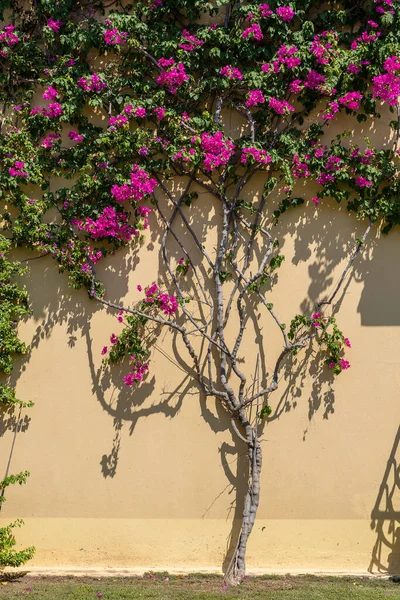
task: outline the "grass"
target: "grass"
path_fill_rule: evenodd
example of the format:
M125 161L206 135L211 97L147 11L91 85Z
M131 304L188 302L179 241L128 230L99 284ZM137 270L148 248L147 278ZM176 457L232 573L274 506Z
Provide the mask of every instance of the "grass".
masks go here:
M175 576L164 573L149 573L142 577L106 578L99 579L87 577L25 577L0 580L0 600L13 600L25 598L31 600L96 600L100 598L104 600L230 600L238 599L261 600L377 600L400 599L400 584L384 579L323 577L309 576L277 576L249 577L238 587L223 589L223 579L219 576L195 574L186 576Z

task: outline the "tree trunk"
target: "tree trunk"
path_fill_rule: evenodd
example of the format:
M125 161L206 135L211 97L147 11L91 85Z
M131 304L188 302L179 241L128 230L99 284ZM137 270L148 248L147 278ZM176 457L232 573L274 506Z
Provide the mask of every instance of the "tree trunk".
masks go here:
M243 515L241 529L236 547L225 574L225 583L228 585L239 585L245 575L245 563L247 543L254 524L259 503L260 493L260 478L262 463L262 452L260 443L257 437L256 432L248 422L245 427L248 446L249 468L249 481L244 504Z

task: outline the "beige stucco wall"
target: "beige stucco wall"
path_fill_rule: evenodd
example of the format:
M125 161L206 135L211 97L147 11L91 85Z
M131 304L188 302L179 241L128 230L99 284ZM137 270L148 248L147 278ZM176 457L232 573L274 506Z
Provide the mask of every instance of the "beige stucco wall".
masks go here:
M4 421L0 429L0 477L10 461L11 473L28 468L32 473L26 487L9 489L1 514L0 524L20 516L26 525L17 535L21 545L34 544L38 549L33 566L173 568L182 569L221 568L235 516L236 494L243 494L243 448L234 441L227 421L210 398L206 402L182 369L183 348L175 348L170 335L163 332L152 351L151 369L146 382L136 391L124 389L118 369L112 376L101 374L101 349L118 326L114 316L88 299L86 292L71 290L50 257L29 262L30 271L26 278L34 316L20 327L22 338L33 347L28 361L17 363L15 378L19 397L35 401L35 407L23 414L17 435L14 420ZM400 508L396 455L399 438L400 345L399 230L380 240L376 230L358 259L342 300L338 320L354 346L349 352L352 367L333 382L328 376L318 377L313 355L294 382L284 380L271 402L276 416L263 430L264 465L261 506L248 551L249 569L365 571L369 568L400 572L400 551L397 530ZM284 239L283 252L287 256L271 298L286 323L297 311L308 310L335 282L354 241L365 229L343 208L327 201L317 212L310 202L285 216L275 232ZM138 262L133 252L123 251L109 260L102 273L111 298L129 304L137 299L136 285L155 282L160 272L159 232L154 217ZM219 212L205 195L190 213L195 227L201 230L207 222L213 226L207 241L211 247ZM263 317L259 321L267 369L273 364L279 341L270 321ZM369 132L361 128L354 134L358 140L367 133L380 145L387 143L385 119ZM250 329L243 351L249 369L256 363L254 329ZM225 115L225 127L232 132L240 125ZM21 250L18 258L32 256ZM257 193L257 181L249 193Z

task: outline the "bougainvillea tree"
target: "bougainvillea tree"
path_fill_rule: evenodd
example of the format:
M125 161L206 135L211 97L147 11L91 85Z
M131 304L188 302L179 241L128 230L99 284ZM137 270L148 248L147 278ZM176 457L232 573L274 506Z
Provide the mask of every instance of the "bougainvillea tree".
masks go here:
M1 104L0 189L4 246L0 267L7 278L12 268L6 258L9 248L22 245L54 259L75 288L86 288L92 300L114 311L123 328L102 349L107 365L123 362L127 368L121 384L130 387L133 395L149 370L149 329L164 327L171 329L187 350L186 365L206 397L213 397L228 414L232 432L247 446L248 480L241 526L226 573L227 582L236 583L244 577L246 548L259 505L262 453L258 429L271 411L271 395L277 392L283 368L291 357L314 344L332 377L351 367L346 352L351 345L332 313L347 276L370 231L378 226L386 233L400 222L398 137L399 133L398 97L400 92L400 20L396 0L305 0L257 2L216 0L149 0L105 3L95 0L1 0L3 24L0 34L0 98ZM283 259L275 227L286 210L299 210L307 198L321 212L328 197L345 204L356 220L365 221L365 234L357 240L336 286L308 314L295 314L287 327L269 297ZM161 257L166 273L162 287L155 272L151 283L138 287L142 301L125 305L111 302L96 272L98 263L119 249L147 237L151 211L157 219ZM271 373L264 370L258 391L251 386L253 367L243 354L243 341L252 316L264 311L282 339ZM16 336L16 325L27 309L24 297L6 281L1 298L6 307L2 314L1 364L8 372L10 355L24 350ZM360 147L340 124L344 114L356 124L378 119L384 109L393 112L393 120L384 120L393 135L393 145L374 148L367 138ZM205 198L211 198L218 221L216 238L209 244L207 217L199 234L191 213ZM235 114L241 125L233 136L227 126L226 114ZM54 176L71 181L51 192L49 183ZM1 393L14 403L13 389L4 386ZM101 115L104 125L97 126L91 116ZM333 124L340 134L328 136ZM308 194L310 181L317 192ZM300 182L304 194L296 194Z

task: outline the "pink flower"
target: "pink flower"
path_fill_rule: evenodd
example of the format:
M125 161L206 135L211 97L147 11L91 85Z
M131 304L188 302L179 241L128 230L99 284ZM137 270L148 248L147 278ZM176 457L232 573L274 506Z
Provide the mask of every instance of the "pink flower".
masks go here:
M186 51L190 52L194 50L198 47L203 45L204 41L200 40L194 35L190 34L190 32L185 29L182 32L182 37L186 40L185 43L183 43L179 44L179 48L180 48Z
M53 100L58 96L58 92L57 91L54 87L50 86L45 90L45 91L43 94L43 99L48 99Z
M350 368L350 364L349 361L342 359L339 360L340 367L341 365L342 370L346 370L346 369Z
M103 36L104 38L104 42L108 45L119 45L125 43L128 35L126 32L119 32L118 29L114 28L115 29L109 29L104 32Z
M356 177L355 182L356 185L361 188L370 187L374 184L369 180L367 178L363 177L359 176L361 177Z
M267 3L261 5L259 5L258 8L260 12L260 16L263 18L267 18L271 16L273 13L273 11L272 11Z
M136 117L145 118L146 116L146 109L142 107L141 107L134 109L134 114Z
M283 114L292 112L296 109L285 100L281 101L273 97L271 97L269 101L268 106L278 114Z
M248 96L245 102L246 107L256 106L261 103L265 103L265 99L261 90L251 90L248 92Z
M11 47L19 43L19 39L17 35L14 34L15 29L14 25L7 25L7 27L6 25L1 33L0 31L0 43L6 43L8 47L12 48ZM7 52L1 55L5 57L3 58L7 58Z
M73 141L80 142L84 140L84 135L80 134L76 131L70 131L68 134L69 139Z
M286 22L290 22L293 18L295 16L295 12L289 7L279 7L276 11L276 13L282 20Z
M334 362L330 362L329 364L329 368L333 369L336 365L336 363Z
M255 163L265 164L269 164L272 160L270 154L269 156L265 150L260 150L254 147L247 148L242 148L241 163L246 164L251 156Z
M311 197L313 198L311 199L315 206L316 207L318 207L321 201L317 196L313 196L315 197Z
M340 98L339 98L338 102L346 107L351 110L358 110L360 105L359 102L363 99L363 95L361 93L357 92L349 92L344 96Z
M63 109L60 103L56 102L52 103L50 103L47 108L43 108L42 110L42 114L50 118L56 118L60 116L63 112Z
M129 122L128 118L124 115L118 115L115 117L110 117L109 122L109 126L113 127L117 126L116 127L120 128L129 123Z
M118 344L118 337L113 333L110 338L110 341L114 346L117 342Z
M317 312L313 314L312 317L313 319L317 319L322 317L322 313L318 312Z
M160 74L156 79L157 83L166 87L171 94L176 94L178 90L189 78L185 71L185 66L180 62L176 64L173 58L168 59L162 58L158 62L159 66L164 67Z
M213 135L204 131L201 135L201 148L203 152L203 157L204 167L206 171L212 171L220 166L227 164L234 152L235 145L229 140L225 138L222 132L217 132Z
M224 76L231 80L242 80L243 76L240 70L235 67L229 66L225 66L219 71L220 75Z
M165 114L165 108L161 107L159 107L154 109L154 112L158 120L162 120L164 118Z
M138 284L137 289L139 292L142 292L142 287L143 286L139 285Z
M360 72L360 68L355 64L354 63L350 63L347 69L347 72L354 74L358 74Z
M60 29L60 28L64 23L59 20L54 20L50 18L47 22L47 27L48 27L54 31L56 33L58 33Z
M255 39L256 40L261 40L263 37L262 31L260 27L256 22L242 32L242 38L245 39L249 37L251 37Z
M105 346L102 348L101 355L105 355L106 354L108 350L107 346Z
M117 202L121 203L127 200L136 201L142 200L146 195L150 195L154 190L158 182L154 178L150 178L148 173L137 165L133 165L130 177L130 184L117 185L113 185L111 189L111 193Z
M344 339L344 344L349 348L351 348L352 347L349 339L347 338Z
M290 92L296 94L300 94L304 87L303 81L299 79L296 79L290 83L289 88Z

